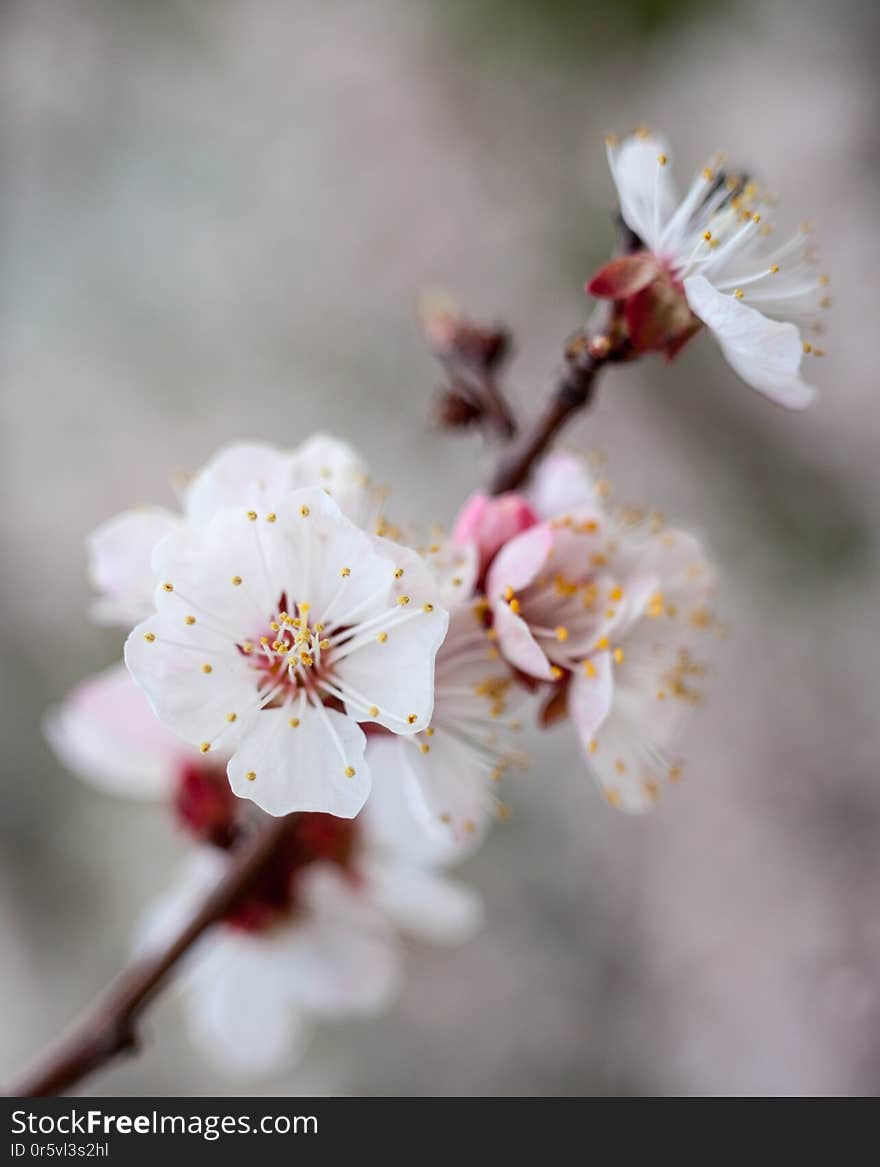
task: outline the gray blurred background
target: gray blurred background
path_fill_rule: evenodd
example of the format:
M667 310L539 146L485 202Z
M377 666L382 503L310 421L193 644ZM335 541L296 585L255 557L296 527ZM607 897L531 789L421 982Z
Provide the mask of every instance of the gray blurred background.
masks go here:
M505 784L513 814L463 872L488 901L487 930L461 951L412 950L406 993L389 1018L325 1028L299 1070L247 1085L213 1076L185 1043L170 999L149 1015L145 1053L91 1081L94 1093L872 1093L880 1090L880 798L877 680L880 447L876 302L880 293L876 41L874 5L637 0L387 0L23 1L4 4L0 48L4 244L0 281L2 324L2 826L0 830L0 1073L11 1071L72 1017L124 959L132 918L165 883L183 847L160 812L99 795L59 769L41 738L41 714L76 681L119 655L121 636L88 625L83 536L104 517L134 503L174 501L171 481L232 437L262 437L293 444L319 427L353 440L396 494L398 513L446 522L489 465L478 439L439 436L427 419L436 372L420 340L413 307L424 285L448 286L476 316L509 322L519 341L512 396L526 414L537 406L564 337L586 317L582 283L611 246L611 192L601 135L647 121L672 135L680 177L720 145L783 192L793 220L813 219L836 297L828 358L809 367L823 394L808 414L785 415L736 381L707 337L698 339L672 368L655 359L608 375L597 407L569 430L569 445L604 449L618 496L660 508L705 536L721 568L721 606L732 633L720 646L710 701L691 724L686 779L649 818L611 812L581 767L564 727L532 743L534 770Z

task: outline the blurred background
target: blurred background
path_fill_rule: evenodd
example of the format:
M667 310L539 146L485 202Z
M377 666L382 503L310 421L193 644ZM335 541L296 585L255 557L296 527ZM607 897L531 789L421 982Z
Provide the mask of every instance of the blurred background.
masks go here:
M876 328L879 273L876 7L870 3L520 0L155 0L6 0L0 42L4 248L0 279L2 387L2 825L0 829L0 1076L5 1076L69 1021L125 959L133 917L166 883L183 846L161 812L99 794L60 770L40 736L43 711L80 678L118 657L122 636L88 625L83 536L103 518L135 503L174 503L172 481L230 438L270 438L292 445L319 428L353 441L395 493L397 515L447 522L492 462L477 436L440 436L428 418L437 374L415 324L416 297L427 284L449 287L477 317L506 321L518 340L511 395L525 416L537 407L566 337L588 314L582 283L610 250L612 191L601 137L647 121L671 134L680 178L719 145L782 192L793 221L813 220L836 298L827 358L807 367L823 393L808 414L786 415L740 384L704 336L670 368L655 359L608 374L597 406L566 434L571 447L603 449L618 497L661 509L704 535L721 569L721 609L732 631L719 648L709 702L690 725L685 780L649 818L613 813L582 769L565 726L531 743L533 771L505 782L512 815L461 873L486 896L488 927L462 951L412 950L406 991L390 1017L324 1028L298 1070L249 1084L218 1078L189 1048L170 997L149 1014L145 1053L94 1078L86 1089L107 1094L283 1093L554 1094L877 1093L880 1088L880 737L877 694L880 477Z

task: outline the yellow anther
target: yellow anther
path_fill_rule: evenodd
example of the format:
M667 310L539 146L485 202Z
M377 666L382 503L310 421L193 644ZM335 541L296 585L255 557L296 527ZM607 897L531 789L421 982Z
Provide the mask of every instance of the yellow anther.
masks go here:
M623 597L623 588L619 585L615 585L609 593L609 598L615 602L619 602Z
M423 612L430 613L434 611L434 606L431 602L427 602L423 604Z
M610 788L605 791L605 796L608 803L615 808L619 806L621 800L619 792L615 788Z
M555 633L556 639L560 642L565 642L569 636L569 631L567 627L563 625L560 625L555 628Z
M300 661L305 667L309 668L313 667L314 663L314 659L311 655L303 652L300 656Z
M307 517L310 513L310 508L303 504L300 508L300 513L302 517Z
M647 779L642 782L642 787L646 795L650 800L655 801L659 798L659 785L652 779Z
M410 597L407 595L402 595L398 598L397 602L399 606L407 606L410 602Z
M404 569L399 567L394 569L393 574L394 578L399 579L403 577L404 573Z
M249 654L253 652L254 645L250 641L245 641L241 646L242 651L246 654Z
M452 578L451 582L453 586L459 587L463 584L463 579L458 576Z
M665 610L665 601L662 593L658 591L649 600L646 610L648 616L654 618L662 616Z
M757 212L752 215L752 221L756 223L760 222L762 217L760 213Z
M828 286L830 283L830 278L827 274L819 275L818 283L822 286Z
M619 141L619 139L617 135L613 133L608 133L604 135L604 140L606 147L613 147L617 145Z
M311 610L311 603L304 601L298 602L298 607L301 613L305 615Z
M300 719L297 717L291 717L289 720L289 726L292 728L297 728L300 724Z
M621 758L617 758L614 763L615 769L617 773L622 775L626 772L627 768L625 761Z
M712 240L712 235L711 231L707 230L703 232L703 236L704 241L709 242Z
M508 603L515 597L515 593L513 587L509 585L504 589L503 597Z
M150 643L154 642L156 638L154 633L149 631L144 634L144 640Z
M374 718L378 716L380 711L378 707L374 705L368 709L370 717Z
M266 648L269 644L269 640L267 636L261 636L260 639L260 643Z
M226 716L227 722L232 723L237 720L237 714L234 712L229 712Z
M777 274L780 269L779 263L775 263L769 268L770 274Z
M809 342L803 342L803 350L805 354L810 354L813 350L813 345Z
M420 751L423 755L430 753L430 746L426 743L422 743L420 746Z
M743 290L738 288L734 292L734 296L739 300L743 299L744 295Z
M595 678L597 674L597 671L594 663L590 660L585 660L583 663L583 670L586 677Z
M280 631L280 624L276 621L272 621L270 624L270 628L274 631Z
M667 774L669 781L673 783L679 781L682 775L682 767L676 764L669 767Z
M201 664L201 669L202 673L206 674L210 674L213 670L212 666L208 663Z
M624 658L624 651L620 647L616 647L613 652L613 657L616 663L621 664Z
M415 724L418 720L418 716L415 714L411 714L407 716L407 721L409 725Z
M609 645L609 641L607 636L602 636L596 643L595 647L595 651L604 651L608 649Z
M319 646L323 652L330 648L331 641L327 638L322 638L319 642Z
M240 586L242 583L242 577L238 575L232 576L231 582L233 586Z
M661 689L656 692L656 697L658 701L664 701L667 696L665 690Z
M388 633L384 631L377 634L377 641L384 644L388 639Z
M173 592L173 585L169 582L164 582L162 585L162 589L167 593Z
M346 777L351 778L355 776L356 772L355 768L349 765L345 767L344 773Z
M709 182L713 181L715 177L715 172L708 166L703 169L701 173L702 177L705 181Z
M184 618L184 623L189 626L196 624L196 618L191 615L186 615Z
M591 755L596 753L598 749L598 741L594 738L589 741L588 747L588 751Z
M251 521L256 521L258 516L256 511L250 509L247 513L247 518Z
M211 747L209 742L203 741L199 746L200 752L204 754L205 753L209 752Z
M520 610L520 603L518 599L514 597L509 603L509 610L515 614L519 614Z
M666 154L661 153L658 157L658 163L662 166L666 166L668 162L668 158Z
M347 566L343 566L340 571L341 578L348 578L351 573L351 569Z
M248 771L245 776L248 781L253 782L256 778L256 772L252 771Z
M554 680L559 680L563 675L563 669L558 666L552 665L550 670L551 678Z
M434 736L435 731L433 727L427 727L424 732L425 732L426 736L430 737Z

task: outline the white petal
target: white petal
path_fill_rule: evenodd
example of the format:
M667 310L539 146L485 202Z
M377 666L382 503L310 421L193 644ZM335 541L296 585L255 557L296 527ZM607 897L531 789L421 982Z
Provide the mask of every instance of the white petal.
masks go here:
M187 748L158 721L143 690L136 685L125 666L121 663L77 685L60 705L48 714L44 726L46 736L62 763L83 779L106 791L134 797L157 798L169 793L178 768L186 762Z
M261 512L275 509L292 490L308 486L321 488L330 493L342 510L359 525L373 518L377 508L376 494L368 485L366 465L349 445L327 435L316 434L293 451L283 451L267 443L236 443L223 447L194 478L186 493L185 512L192 521L205 522L219 510L235 506L255 509Z
M130 626L151 613L154 584L151 557L155 546L170 533L181 528L182 520L167 510L152 507L125 511L105 522L92 532L87 541L90 579L100 594L93 604L92 616L98 623Z
M692 311L712 330L729 364L745 382L778 404L793 409L805 408L815 396L815 389L802 380L799 372L803 354L803 344L797 327L791 323L781 323L770 319L732 295L718 292L704 276L693 276L684 281L685 294Z
M299 811L318 811L352 819L363 805L370 791L370 774L365 758L365 740L363 732L354 721L335 710L298 705L268 709L258 713L244 733L228 766L228 773L234 793L253 801L269 814L278 816ZM294 712L299 724L294 728L290 723Z
M454 945L464 943L477 932L483 922L483 908L479 898L462 884L427 870L403 864L375 862L367 865L365 873L367 892L373 901L402 931L415 938L429 943Z
M284 947L288 988L308 1011L324 1016L339 1016L374 1013L386 1008L399 988L401 968L393 933L368 897L331 866L320 864L310 868L302 878L300 889L301 901L310 914L278 938Z
M438 729L430 740L430 751L425 755L407 739L374 736L368 739L367 754L373 780L372 794L364 813L364 827L375 846L403 861L427 865L447 865L461 860L477 848L485 836L494 804L489 768L475 760L473 749L468 750L450 735Z
M568 708L571 718L580 738L584 749L588 749L598 730L609 714L614 696L614 684L610 653L603 652L595 655L589 662L596 675L587 675L581 669L573 674L568 692Z
M191 744L230 748L235 739L255 714L258 697L254 675L247 657L239 653L232 641L223 641L198 623L192 629L162 613L133 629L125 645L125 661L133 678L146 693L157 716L172 731Z
M671 175L671 166L660 164L660 157L669 157L669 148L664 138L653 134L635 134L608 148L609 163L618 193L621 213L626 223L649 249L654 250L659 243L663 228L675 209L678 198Z
M288 985L286 955L274 936L246 935L225 927L214 939L211 950L205 954L191 980L186 1012L187 1026L192 1039L221 1072L236 1075L263 1075L294 1061L304 1051L310 1032L304 1012L297 1005Z
M218 511L231 507L252 508L262 511L270 509L293 487L291 468L291 455L267 443L248 442L230 444L222 447L196 475L185 492L184 507L187 518L196 523L205 523Z
M511 665L532 676L542 679L549 680L553 678L553 669L546 655L532 635L526 622L503 601L498 601L494 607L495 628L498 633L498 645L505 658Z
M434 699L434 661L448 628L448 613L436 607L432 612L418 611L412 618L393 626L394 612L389 613L387 639L381 642L371 633L364 644L338 663L333 670L341 683L360 694L364 701L352 699L345 702L349 713L360 720L373 720L396 733L409 734L423 730L430 723ZM379 713L371 718L365 706L379 708ZM386 631L379 626L375 634Z
M359 526L366 527L375 520L377 509L377 492L369 485L367 465L350 445L329 435L318 433L309 438L293 452L291 475L295 487L317 485L328 492L346 516Z
M596 506L597 516L601 514L601 508L598 504L595 481L585 460L564 450L550 454L539 463L528 489L528 496L541 519L551 519L575 508Z

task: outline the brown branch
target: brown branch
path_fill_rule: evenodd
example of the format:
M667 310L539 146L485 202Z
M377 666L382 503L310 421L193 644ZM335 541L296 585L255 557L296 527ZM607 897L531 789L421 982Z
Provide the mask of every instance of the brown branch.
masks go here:
M177 963L206 931L221 920L251 888L271 860L289 828L289 818L272 818L260 831L244 840L233 852L229 869L190 919L161 951L137 959L124 970L59 1044L45 1055L36 1066L8 1088L7 1093L14 1096L31 1097L57 1094L75 1085L89 1074L122 1054L137 1049L139 1017L164 983Z
M602 333L591 339L581 332L570 343L567 349L565 365L557 380L554 391L532 428L514 447L502 455L490 484L490 493L498 494L517 489L526 481L534 465L548 448L561 428L580 410L590 403L595 391L597 374L609 360L623 360L623 352L614 348L608 334Z

